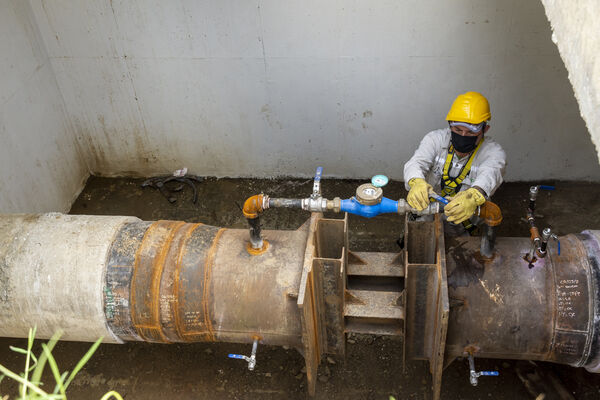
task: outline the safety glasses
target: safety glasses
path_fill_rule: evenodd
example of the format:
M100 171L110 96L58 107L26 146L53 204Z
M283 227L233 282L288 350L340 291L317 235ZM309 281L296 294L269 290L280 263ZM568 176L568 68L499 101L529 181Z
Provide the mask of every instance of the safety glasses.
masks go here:
M472 124L464 122L454 121L449 121L449 123L450 127L459 126L464 127L470 130L471 132L478 133L485 127L486 123L485 121L478 124Z

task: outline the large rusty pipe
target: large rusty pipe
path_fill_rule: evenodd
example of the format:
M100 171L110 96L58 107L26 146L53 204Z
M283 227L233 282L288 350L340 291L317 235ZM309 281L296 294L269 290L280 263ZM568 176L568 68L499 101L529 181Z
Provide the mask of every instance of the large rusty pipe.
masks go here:
M446 351L449 357L463 356L465 352L473 352L475 356L485 358L501 358L551 361L585 368L592 372L600 372L600 282L600 231L585 231L581 234L561 236L561 255L555 248L549 249L547 257L536 261L530 269L530 263L523 258L530 251L531 243L529 238L498 238L493 258L481 257L478 238L453 238L446 243L447 255L448 292L451 306Z
M140 340L160 343L207 341L242 342L251 343L257 338L263 343L302 348L302 317L297 301L309 233L307 224L295 231L265 231L264 235L272 244L264 254L252 257L245 249L247 231L173 221L146 222L130 217L47 215L0 215L0 336L27 337L28 328L37 325L39 338L47 338L60 328L66 340L93 341L102 335L108 343ZM600 372L600 266L600 232L587 231L581 234L561 237L562 251L560 255L551 247L546 258L536 261L532 269L523 258L530 246L529 238L498 238L492 258L481 257L478 238L459 238L448 241L446 254L450 302L451 306L446 351L449 357L461 356L468 350L481 357L545 360L585 367L592 372Z
M296 231L264 231L264 237L274 244L262 256L250 256L245 249L247 231L173 221L144 222L136 218L50 214L46 215L0 215L0 336L27 337L28 328L37 325L39 338L48 338L57 330L63 330L65 340L92 341L103 335L106 342L143 341L168 343L205 341L248 342L258 339L264 344L285 345L300 348L302 335L299 310L296 303L308 233L307 224Z

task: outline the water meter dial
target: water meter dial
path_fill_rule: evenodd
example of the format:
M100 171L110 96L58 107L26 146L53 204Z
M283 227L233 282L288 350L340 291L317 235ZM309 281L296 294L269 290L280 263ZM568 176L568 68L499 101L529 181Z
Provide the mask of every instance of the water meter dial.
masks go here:
M366 183L358 187L356 193L356 199L360 204L365 205L375 205L381 202L383 195L383 190L379 187L374 186L370 183Z
M388 177L384 175L376 175L372 177L371 182L373 186L380 188L386 186L389 181Z

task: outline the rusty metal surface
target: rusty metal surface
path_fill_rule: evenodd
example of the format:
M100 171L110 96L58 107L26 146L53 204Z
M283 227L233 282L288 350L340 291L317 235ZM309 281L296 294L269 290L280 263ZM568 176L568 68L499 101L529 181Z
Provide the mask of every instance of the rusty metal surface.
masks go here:
M160 280L160 319L162 332L169 342L176 341L186 340L187 338L182 328L182 317L181 308L184 304L184 297L180 292L180 285L182 262L182 258L186 251L186 246L191 236L202 224L189 224L179 225L175 232L174 230L170 248L167 250L162 273ZM210 231L210 227L202 227Z
M561 237L561 255L557 255L556 248L550 248L548 257L536 261L533 268L522 258L530 249L530 241L526 238L499 238L496 246L495 255L492 259L484 259L479 254L479 244L477 238L455 238L447 245L449 294L454 306L451 311L448 336L447 351L454 356L461 356L467 346L474 348L476 357L546 360L578 366L585 364L592 340L592 331L594 315L589 289L592 285L587 251L581 240L575 234Z
M107 270L105 278L104 295L104 307L108 325L117 337L125 341L137 341L141 340L131 320L130 297L130 287L135 261L135 256L147 229L153 223L149 222L138 222L125 225L118 233L110 248L107 263Z
M323 216L318 213L312 213L310 220L307 222L309 226L308 235L306 243L301 281L299 289L297 304L301 312L303 355L305 360L307 380L307 386L309 395L313 396L316 391L316 382L318 366L321 361L322 349L324 347L323 332L324 324L320 324L318 317L319 312L323 307L321 299L318 295L318 287L314 284L319 282L320 271L319 264L314 268L314 258L316 254L315 240L315 234L318 220Z
M213 300L208 283L214 257L214 250L224 230L216 227L204 225L198 225L194 227L185 227L182 231L180 237L184 242L178 251L174 252L172 262L176 263L172 269L173 285L170 289L166 286L163 295L163 300L166 304L163 321L163 325L173 329L173 324L177 335L177 341L189 342L202 341L214 341L211 315L209 311L209 307ZM174 322L167 322L170 318Z
M481 218L485 224L492 227L497 226L502 222L502 214L499 206L494 203L490 201L486 201L483 205L480 206L479 213L479 218Z
M433 378L433 399L439 399L444 353L451 359L470 349L479 357L547 360L597 370L600 365L600 330L598 296L600 242L595 234L569 235L561 238L562 252L560 257L552 247L546 258L536 261L532 269L523 257L530 247L529 238L499 238L491 258L481 257L479 238L452 238L445 247L441 220L406 223L406 252L397 254L347 253L347 220L328 220L315 213L310 220L297 231L265 231L264 235L272 244L264 254L251 257L245 250L247 230L232 230L175 221L140 222L125 225L117 236L109 254L105 298L105 309L111 329L123 340L142 340L160 342L207 341L250 342L256 337L263 343L297 347L306 359L309 394L315 394L317 368L325 353L344 355L346 332L404 335L405 355L410 359L428 360ZM365 278L385 279L389 286L381 286L379 281L359 281Z
M304 263L297 304L301 311L303 354L305 358L307 374L308 390L310 395L314 395L316 387L316 374L323 355L327 354L345 355L345 337L343 313L346 270L347 266L347 225L347 215L342 219L324 219L320 213L313 213L309 222L308 234L304 256Z
M345 283L344 270L345 260L343 256L339 260L331 259L316 259L322 272L323 283L325 328L326 338L326 347L325 352L329 354L334 354L340 356L344 356L346 343L345 339L344 322L344 301Z
M301 329L299 311L296 304L308 231L308 227L295 231L265 231L264 235L272 244L266 253L259 256L250 256L245 250L247 230L232 230L199 224L193 224L176 221L158 221L153 223L141 222L127 225L118 234L109 254L105 295L105 309L111 329L123 340L140 340L163 343L208 341L251 342L257 336L261 343L301 347Z
M446 351L453 356L462 356L467 346L477 346L481 351L474 355L481 357L500 357L522 359L543 359L549 353L552 336L553 316L552 307L555 303L553 292L553 275L546 265L549 259L539 260L535 268L528 268L528 262L522 258L531 246L527 238L498 238L495 250L495 257L487 260L479 255L479 239L462 237L449 239L446 244L449 295L452 305L449 323Z
M432 354L430 360L430 371L432 375L433 396L434 400L439 400L441 396L442 375L443 371L445 356L445 350L448 326L450 307L448 291L445 246L445 239L443 229L443 224L440 216L436 216L436 230L437 274L436 278L438 285L436 303L437 307L435 321L433 344Z
M587 251L590 268L590 310L593 318L590 318L593 322L590 327L591 334L590 339L589 354L584 366L588 371L596 373L600 372L600 231L590 231L583 232L578 236L584 245Z
M405 354L408 359L429 359L433 343L434 314L437 310L436 280L437 275L435 221L424 221L414 222L407 219L405 227L405 275L405 305L406 311L405 334Z
M242 209L244 216L248 219L256 219L263 210L263 204L264 194L259 194L250 197L246 200L244 204Z
M141 244L136 253L133 274L131 282L131 319L139 336L146 341L153 342L165 342L169 341L162 331L160 317L160 304L161 298L160 283L167 253L171 246L175 233L185 223L173 221L156 221L147 230Z
M366 276L389 277L395 277L399 278L404 277L404 268L403 257L399 257L402 253L368 252L351 252L350 258L348 264L348 270L347 274L350 276Z
M449 302L447 290L446 271L446 262L444 252L444 245L443 224L440 216L436 215L433 221L422 221L416 222L406 219L405 232L405 244L406 248L405 261L405 330L404 353L406 358L416 360L428 360L432 376L433 399L440 399L442 373L449 311Z
M214 261L207 286L212 300L209 306L215 340L233 342L252 342L254 337L260 338L261 343L301 348L301 329L300 314L296 302L301 276L308 228L306 225L295 231L263 231L263 237L271 243L268 250L260 256L251 256L246 252L244 243L247 237L247 232L243 230L225 230L215 248Z
M587 262L587 252L581 240L574 235L568 235L561 238L561 253L560 257L556 252L548 252L551 262L550 266L554 273L554 293L556 304L552 311L555 315L553 344L549 357L550 361L565 363L575 366L582 366L587 357L585 353L591 339L590 329L593 322L593 317L590 313L589 295L590 285L590 268Z
M355 290L347 290L344 310L344 314L346 322L346 331L351 332L369 334L402 336L402 332L404 316L404 308L402 302L402 292L396 291L389 292L383 291Z
M320 219L317 224L316 235L316 256L315 260L322 272L322 284L324 307L323 313L325 326L326 344L325 353L344 356L346 347L344 323L344 294L346 287L347 255L347 241L348 225L347 213L343 219Z
M399 336L403 334L404 312L403 297L404 253L374 253L366 252L358 253L350 252L349 259L344 312L346 332L382 335L394 335Z

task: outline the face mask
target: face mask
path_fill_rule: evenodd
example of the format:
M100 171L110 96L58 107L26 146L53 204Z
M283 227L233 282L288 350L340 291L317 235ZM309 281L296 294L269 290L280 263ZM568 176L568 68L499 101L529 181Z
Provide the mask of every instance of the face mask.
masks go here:
M480 136L463 136L458 134L454 132L451 132L452 136L451 137L451 142L453 146L458 152L463 153L469 153L475 149L477 140Z

